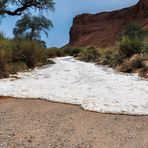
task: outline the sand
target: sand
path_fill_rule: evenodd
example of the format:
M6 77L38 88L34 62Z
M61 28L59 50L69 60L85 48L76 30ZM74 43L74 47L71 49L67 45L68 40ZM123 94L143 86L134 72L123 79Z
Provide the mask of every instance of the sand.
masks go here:
M0 101L0 148L148 148L148 116L131 116L123 115L103 114L87 111L85 111L78 106L65 104L55 103L43 100L33 99L16 99L7 97L3 98L1 96Z

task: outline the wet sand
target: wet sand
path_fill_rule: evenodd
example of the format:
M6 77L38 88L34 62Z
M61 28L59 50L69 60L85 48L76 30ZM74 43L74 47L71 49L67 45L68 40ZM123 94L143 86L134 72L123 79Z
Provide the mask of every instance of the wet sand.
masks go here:
M33 99L17 99L5 97L1 97L0 100L0 148L148 148L148 116L130 116L124 115L102 114L93 112L85 111L78 106L65 104L55 103L43 100Z

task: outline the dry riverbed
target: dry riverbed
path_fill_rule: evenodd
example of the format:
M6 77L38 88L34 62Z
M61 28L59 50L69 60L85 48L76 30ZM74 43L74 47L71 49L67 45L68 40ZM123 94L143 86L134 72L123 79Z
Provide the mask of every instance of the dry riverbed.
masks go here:
M32 99L26 99L2 98L1 96L0 101L0 148L148 148L148 116L131 116L123 115L103 114L86 111L82 110L79 106L71 105L49 102L44 100Z

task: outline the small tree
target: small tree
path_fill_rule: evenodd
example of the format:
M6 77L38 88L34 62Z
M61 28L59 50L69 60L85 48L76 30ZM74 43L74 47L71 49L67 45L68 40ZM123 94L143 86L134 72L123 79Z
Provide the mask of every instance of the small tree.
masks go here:
M27 39L33 40L40 41L41 36L40 35L41 32L44 32L48 37L48 32L47 32L52 26L53 28L53 26L52 22L43 16L34 16L24 15L21 19L17 21L16 26L13 31L14 34L16 38Z

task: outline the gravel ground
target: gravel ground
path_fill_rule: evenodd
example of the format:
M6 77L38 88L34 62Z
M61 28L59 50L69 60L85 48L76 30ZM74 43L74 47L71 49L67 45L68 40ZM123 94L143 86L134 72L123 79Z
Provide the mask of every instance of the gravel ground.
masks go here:
M35 99L24 99L4 98L0 98L0 148L148 148L148 116L133 116L119 115L103 114L86 111L83 110L78 106L56 103Z

